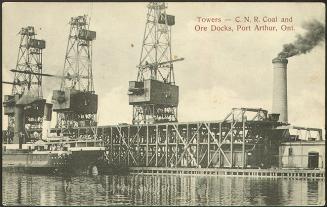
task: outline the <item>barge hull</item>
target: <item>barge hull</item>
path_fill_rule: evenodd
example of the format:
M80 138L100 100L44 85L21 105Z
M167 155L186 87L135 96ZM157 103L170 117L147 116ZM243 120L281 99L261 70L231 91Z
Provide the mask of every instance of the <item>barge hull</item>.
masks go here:
M43 173L67 172L69 164L69 156L64 154L62 155L48 153L44 154L37 154L25 152L7 152L2 154L2 170L7 171L20 172Z

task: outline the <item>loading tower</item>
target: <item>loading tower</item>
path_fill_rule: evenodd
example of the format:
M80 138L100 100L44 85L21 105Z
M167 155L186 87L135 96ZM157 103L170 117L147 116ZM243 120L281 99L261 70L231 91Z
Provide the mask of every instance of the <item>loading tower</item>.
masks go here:
M166 5L162 2L152 2L147 5L148 10L146 20L145 29L141 52L140 60L139 60L137 80L129 82L129 104L133 106L133 124L157 123L170 122L177 122L177 111L179 95L179 89L175 82L173 66L173 62L180 61L184 58L174 59L173 60L171 48L171 28L175 23L175 17L171 15L166 14Z
M89 30L89 23L90 19L85 15L84 16L72 17L69 23L70 24L70 28L64 63L63 75L61 79L61 83L60 90L54 90L52 100L54 105L53 109L57 114L57 122L56 127L61 129L64 134L65 132L66 129L68 134L70 129L74 127L96 126L97 105L98 97L94 90L92 63L92 44L96 37L96 32Z
M22 118L23 124L22 128L28 129L28 134L24 129L28 139L33 132L39 131L42 125L43 110L45 103L45 99L43 99L42 88L42 52L45 47L45 41L43 40L36 39L36 35L37 35L33 26L28 26L20 29L20 40L17 60L15 69L11 70L14 74L14 78L13 82L8 82L4 81L3 83L12 85L11 95L5 95L3 103L4 109L4 114L8 116L8 136L12 138L15 124L15 106L20 105L24 112L24 116Z

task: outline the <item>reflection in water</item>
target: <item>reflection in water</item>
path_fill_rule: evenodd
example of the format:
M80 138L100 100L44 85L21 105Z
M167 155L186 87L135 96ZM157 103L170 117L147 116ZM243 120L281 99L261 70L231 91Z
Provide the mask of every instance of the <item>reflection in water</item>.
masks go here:
M2 194L3 202L7 205L201 205L309 205L318 205L324 204L325 191L323 180L315 180L305 179L295 180L275 178L255 178L200 176L159 175L155 176L146 175L114 176L76 176L72 177L68 176L63 177L34 175L3 172L2 183Z
M22 203L21 197L22 198L21 194L22 188L21 179L19 176L17 184L17 203L20 204Z

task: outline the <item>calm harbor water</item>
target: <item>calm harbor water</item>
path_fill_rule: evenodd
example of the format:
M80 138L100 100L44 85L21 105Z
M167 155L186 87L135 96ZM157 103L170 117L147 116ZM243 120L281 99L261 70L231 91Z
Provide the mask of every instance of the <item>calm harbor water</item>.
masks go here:
M3 172L2 179L2 202L6 205L114 205L210 205L320 205L324 204L325 196L325 189L324 180L304 179L261 178L223 177L218 177L210 176L206 177L198 176L158 175L154 176L146 175L112 176L81 176L65 177Z

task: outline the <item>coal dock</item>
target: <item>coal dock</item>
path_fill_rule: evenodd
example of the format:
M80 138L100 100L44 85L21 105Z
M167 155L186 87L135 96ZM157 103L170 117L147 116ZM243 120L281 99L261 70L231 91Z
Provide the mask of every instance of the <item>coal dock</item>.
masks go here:
M92 63L93 49L92 42L96 40L96 32L92 30L91 24L87 16L72 17L69 21L70 28L62 77L43 72L42 52L46 47L45 40L38 39L33 25L20 29L21 42L16 68L11 70L15 74L13 82L3 81L3 84L12 84L12 93L5 96L3 102L4 113L8 118L8 128L2 132L3 156L13 155L7 164L15 167L15 155L9 151L20 150L20 156L28 155L30 161L20 161L20 167L43 167L58 169L59 163L41 165L31 154L42 154L42 162L47 160L50 152L57 151L67 151L64 161L59 154L54 158L60 160L60 166L69 165L71 158L90 172L112 172L109 168L117 168L127 173L136 174L165 174L227 176L272 177L318 179L325 179L325 142L322 129L292 125L288 119L287 73L288 57L280 55L272 60L273 84L271 111L261 108L233 108L217 121L178 122L179 89L174 77L174 65L183 64L184 58L172 57L172 28L175 24L175 16L166 13L167 7L164 3L150 2L147 7L146 22L140 60L137 66L137 75L135 80L129 81L128 94L129 104L133 109L131 116L131 124L122 124L99 126L97 121L98 99L93 80ZM42 94L43 77L60 79L62 84L53 91L51 103L47 103ZM53 119L52 112L56 113L56 127L50 129L49 124ZM57 141L53 138L50 134L55 134ZM298 134L291 134L291 129ZM128 83L123 80L122 84Z

